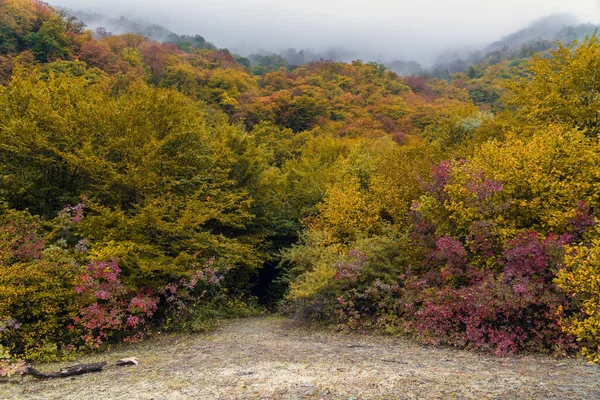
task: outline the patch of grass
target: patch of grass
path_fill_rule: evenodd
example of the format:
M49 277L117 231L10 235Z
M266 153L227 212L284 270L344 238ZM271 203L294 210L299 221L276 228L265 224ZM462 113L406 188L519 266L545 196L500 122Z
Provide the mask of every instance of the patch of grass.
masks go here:
M209 302L199 302L189 306L173 317L167 318L164 327L167 332L182 332L199 333L211 331L217 327L220 321L233 318L241 318L255 316L263 314L267 311L254 302L244 301L233 298L223 298L219 299L215 299Z

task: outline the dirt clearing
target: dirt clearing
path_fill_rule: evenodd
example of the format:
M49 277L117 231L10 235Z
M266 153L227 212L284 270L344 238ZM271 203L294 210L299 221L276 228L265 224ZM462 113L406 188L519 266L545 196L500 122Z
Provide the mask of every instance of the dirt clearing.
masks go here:
M105 353L79 359L75 363L84 363L108 360L113 363L120 358L135 356L141 361L137 367L109 367L104 372L65 379L41 381L28 377L17 383L0 383L0 399L310 399L600 399L600 367L591 366L580 360L564 360L538 356L507 357L503 358L454 349L426 347L407 340L376 336L342 335L299 327L286 319L277 317L259 317L225 322L217 331L202 335L183 335L158 337L138 344L122 346ZM39 365L41 372L55 371L72 363Z

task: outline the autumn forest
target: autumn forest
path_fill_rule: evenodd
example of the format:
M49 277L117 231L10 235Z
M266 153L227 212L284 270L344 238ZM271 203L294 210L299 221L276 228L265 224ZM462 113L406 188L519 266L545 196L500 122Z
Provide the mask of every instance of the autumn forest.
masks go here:
M199 36L173 36L161 43L134 33L118 34L88 30L77 18L37 0L0 0L0 377L22 373L26 362L58 360L123 342L134 342L162 332L202 332L221 319L273 312L324 324L337 331L401 335L426 344L447 345L501 355L526 352L587 357L590 362L600 362L600 127L600 43L593 29L572 41L497 53L493 58L483 58L457 72L430 72L402 77L378 62L319 60L293 65L271 55L244 57L216 47Z

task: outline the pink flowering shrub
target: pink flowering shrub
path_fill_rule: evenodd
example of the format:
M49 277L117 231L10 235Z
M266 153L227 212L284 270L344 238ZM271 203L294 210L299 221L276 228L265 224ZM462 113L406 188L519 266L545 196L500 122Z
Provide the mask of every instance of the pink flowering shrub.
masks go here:
M146 336L155 326L172 330L195 329L221 316L242 315L246 312L245 303L234 299L221 285L224 276L218 273L213 258L204 264L183 265L182 269L173 274L141 280L136 278L141 274L129 264L124 272L116 258L108 260L89 260L90 251L98 244L82 235L86 223L83 203L66 207L52 220L44 220L25 212L8 210L0 203L0 337L0 376L16 374L25 367L21 359L53 361L82 349L97 349L112 343L136 341ZM196 272L184 273L191 269Z
M149 289L138 290L134 295L121 281L120 277L121 271L116 260L112 260L107 262L91 261L81 275L79 285L74 289L78 296L78 303L83 304L69 329L77 331L88 348L99 348L104 342L121 340L130 341L140 338L154 314L158 310L159 297Z
M209 310L217 309L219 301L224 301L226 295L220 286L224 276L217 273L213 267L216 260L211 259L190 276L168 284L158 291L154 291L148 288L133 291L124 285L121 279L121 270L116 259L104 262L94 261L89 263L80 278L80 283L75 289L79 301L82 305L69 328L78 335L87 348L96 349L107 343L123 341L128 342L136 341L146 336L153 323L167 330L197 330L199 325L206 324L208 320L212 320L215 315L207 315L202 307L207 306Z
M67 226L70 224L76 224L80 222L83 218L84 214L85 203L80 203L74 206L67 205L60 211L58 215L58 219L61 223L62 226Z
M339 261L336 266L336 270L335 279L341 281L351 282L355 282L363 269L365 264L368 260L367 256L359 251L355 250L350 250L348 254L349 261Z
M0 379L5 378L10 378L11 376L24 374L28 368L25 360L20 359L18 360L13 359L8 352L3 352L3 348L0 346Z
M167 330L178 331L191 331L204 330L206 324L218 316L219 311L227 297L221 285L224 276L214 270L215 259L209 259L204 265L193 273L191 277L181 279L177 282L168 284L163 288L162 293L166 306L164 313L164 326Z

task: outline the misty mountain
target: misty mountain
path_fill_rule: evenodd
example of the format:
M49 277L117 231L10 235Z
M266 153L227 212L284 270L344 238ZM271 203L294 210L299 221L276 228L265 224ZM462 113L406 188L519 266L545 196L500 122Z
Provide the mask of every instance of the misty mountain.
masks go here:
M532 41L543 40L556 41L560 32L567 27L573 27L579 24L578 18L571 14L559 14L545 17L533 22L528 26L504 37L486 47L483 52L487 53L506 48L517 48L526 44Z
M539 53L555 48L557 43L568 44L575 40L582 40L585 36L593 34L599 26L587 23L581 24L577 18L570 14L559 14L545 17L535 21L526 27L504 37L480 49L473 49L450 51L443 54L438 57L432 70L433 76L446 77L453 73L467 71L469 67L477 63L484 62L490 64L496 64L503 60L528 57L532 54Z
M90 29L94 31L97 37L104 37L113 34L117 35L127 33L132 33L144 36L156 41L174 43L187 50L191 47L201 49L205 48L212 49L216 49L215 45L207 41L201 35L179 35L160 25L149 23L139 20L135 20L122 16L118 18L111 17L100 13L88 13L81 11L76 11L69 9L63 9L69 14L75 17L86 24Z
M186 35L179 35L160 25L122 16L117 18L98 13L90 13L68 9L63 9L69 14L84 22L89 29L93 30L98 38L105 37L111 34L135 33L159 42L168 42L180 45L187 42L191 42L195 48L203 48L216 49L217 47L199 35L190 36ZM284 67L291 68L312 62L323 60L339 62L348 62L360 58L357 52L341 47L332 47L322 51L318 51L310 49L303 49L297 50L293 48L283 49L278 52L274 52L259 48L240 52L252 62L254 72L258 74L270 70L274 70ZM424 69L415 61L408 61L395 60L387 65L390 69L401 75L415 75L421 73Z
M465 72L472 65L482 62L494 64L506 59L521 58L534 53L542 52L555 47L556 42L569 43L593 33L599 26L592 24L580 24L578 18L571 14L555 14L536 20L524 28L480 48L453 49L440 54L431 68L426 68L414 60L390 59L384 56L376 57L368 61L375 61L384 65L401 76L424 75L431 75L447 79L452 73ZM206 41L201 35L179 35L160 25L122 16L117 18L97 13L88 13L80 11L67 10L67 12L82 21L100 37L112 34L135 33L160 42L171 42L188 51L194 48L218 49L213 43ZM318 51L307 48L297 50L293 48L283 49L276 52L261 49L258 42L255 48L240 52L248 58L254 73L259 74L284 67L289 69L301 65L321 60L349 62L360 57L367 49L350 49L339 47Z
M397 60L392 61L384 63L389 69L401 76L415 76L424 74L426 70L417 62L413 60L409 61Z

